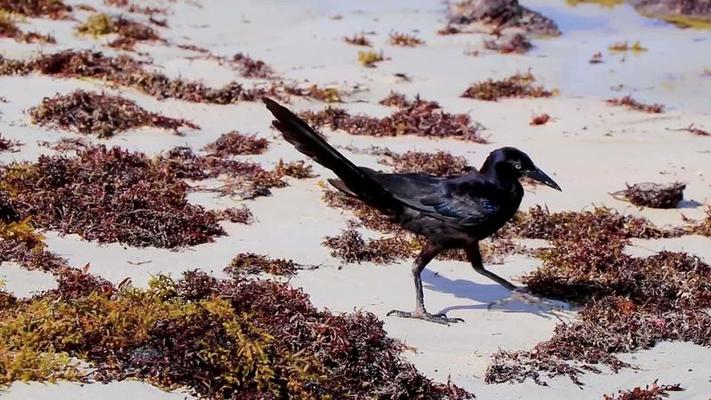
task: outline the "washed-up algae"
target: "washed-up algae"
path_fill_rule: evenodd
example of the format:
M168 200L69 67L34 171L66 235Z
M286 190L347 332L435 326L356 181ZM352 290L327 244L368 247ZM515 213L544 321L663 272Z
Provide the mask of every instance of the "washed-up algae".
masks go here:
M27 75L33 72L61 78L92 78L116 85L130 87L160 99L170 98L199 103L230 104L242 101L256 101L265 96L282 97L284 90L277 85L268 85L260 87L246 88L236 82L231 82L220 88L212 88L198 82L170 78L160 73L148 70L145 64L124 55L113 57L107 56L100 52L67 50L57 53L41 55L31 60L14 60L0 57L0 75Z
M676 230L664 231L646 226L648 222L614 214L604 209L585 213L538 214L539 223L525 223L519 234L551 240L550 247L539 250L538 255L543 261L543 266L522 278L524 283L535 293L580 304L582 308L576 321L557 326L552 338L526 351L501 351L495 354L486 374L486 383L497 383L530 379L540 384L546 384L545 378L565 375L581 386L580 376L586 371L600 372L600 366L606 366L614 371L631 366L614 355L653 347L656 343L667 340L682 340L706 346L711 345L711 316L705 311L711 304L711 268L698 258L682 253L664 251L648 257L633 257L624 252L631 236L651 238L683 233Z
M667 184L648 183L642 183L630 185L626 185L626 189L612 193L612 196L618 199L628 201L633 204L641 207L662 208L673 208L677 207L678 203L683 200L683 192L686 187L685 184L678 182Z
M141 127L153 127L170 130L178 134L180 128L200 129L197 125L187 120L171 118L152 112L148 112L133 101L117 96L107 94L78 90L66 95L60 95L50 98L45 98L40 105L29 110L33 123L48 127L69 130L88 135L95 134L101 138L107 138L124 131Z
M495 80L491 79L473 84L462 95L462 97L488 101L496 101L503 98L544 98L553 96L557 94L557 90L548 90L541 86L534 85L535 77L529 72L524 74L519 73L501 80Z
M424 137L453 138L482 143L487 143L479 134L480 126L472 121L468 114L452 114L444 111L437 102L423 100L418 97L412 101L407 101L397 104L398 108L392 115L382 118L376 118L363 115L352 115L343 109L330 107L321 111L309 111L302 113L302 117L309 123L316 127L327 127L333 130L342 130L354 135L383 136L415 135Z
M272 281L239 279L217 280L203 273L187 272L178 282L158 275L144 291L125 284L117 288L86 279L60 280L59 288L26 300L17 300L1 292L0 321L0 384L9 384L16 379L47 381L62 379L105 382L127 379L138 379L166 388L188 387L196 396L218 399L241 398L398 398L461 399L474 397L452 384L438 384L427 379L400 357L405 346L387 337L381 322L372 314L360 312L340 315L316 310L303 292ZM93 370L89 373L80 369L74 359L89 362Z

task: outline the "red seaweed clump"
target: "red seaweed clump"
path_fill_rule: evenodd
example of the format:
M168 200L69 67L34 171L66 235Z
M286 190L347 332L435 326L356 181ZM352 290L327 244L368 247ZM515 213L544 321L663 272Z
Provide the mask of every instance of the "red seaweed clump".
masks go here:
M633 204L641 207L662 208L675 208L679 202L683 200L683 192L686 187L684 183L677 182L666 184L647 183L628 185L626 189L612 193L612 196L620 200L628 201Z
M684 390L680 384L662 385L657 385L656 379L651 386L647 384L644 388L638 387L628 390L619 390L617 394L610 395L606 394L604 395L603 400L662 400L669 396L669 392L682 391Z
M152 161L140 153L133 153L117 148L108 149L102 146L77 151L77 157L52 156L41 156L36 163L12 164L5 169L0 180L0 189L22 218L31 218L34 224L39 227L58 231L65 234L78 234L88 240L95 240L102 243L113 242L125 243L134 246L150 246L170 248L194 245L211 241L216 236L225 234L218 224L216 215L188 202L186 198L188 186L159 162Z
M182 119L176 119L149 112L139 106L133 101L118 96L78 90L66 95L58 95L52 98L45 98L40 105L29 110L33 123L45 126L70 130L86 135L95 134L102 138L107 138L124 131L147 126L170 130L179 134L179 129L185 127L193 129L200 129L195 123Z
M246 88L236 82L231 82L220 88L212 88L198 82L170 78L160 73L148 70L144 64L124 55L109 57L100 52L67 50L56 53L41 55L34 59L27 61L0 58L0 74L13 74L26 75L34 71L47 75L66 78L89 78L101 80L117 85L130 87L160 99L170 98L199 103L231 104L243 101L255 101L267 96L281 97L281 90L276 86Z
M257 137L254 135L246 135L242 134L237 131L230 131L220 136L216 141L205 146L204 150L217 157L225 157L233 155L251 155L262 154L267 150L269 143L266 139Z
M469 87L462 95L462 97L488 101L496 101L502 98L537 98L550 97L556 94L556 90L548 90L541 86L534 86L535 79L532 74L529 72L525 74L517 74L501 80L494 80L490 79L486 81L476 83Z
M18 27L14 17L1 8L0 9L0 38L10 38L16 41L24 43L36 43L34 42L54 44L56 41L53 36L42 34L35 32L25 32Z
M621 98L617 98L609 99L606 102L611 105L616 106L623 106L633 110L640 111L648 113L664 113L664 106L660 104L645 104L638 101L634 99L630 96L625 96Z
M659 342L669 340L687 341L711 347L711 316L704 311L711 305L711 268L698 258L682 253L664 251L649 257L633 257L624 252L631 236L639 236L640 231L620 224L625 218L596 212L575 217L577 223L565 226L571 215L556 219L564 226L549 232L554 234L549 248L540 249L537 254L543 259L543 266L522 278L529 290L547 297L567 300L583 306L577 321L557 326L551 339L538 344L530 351L501 351L495 355L492 364L487 371L485 381L490 382L522 381L529 378L540 384L545 384L543 374L549 377L566 375L581 386L579 376L585 371L601 372L596 365L603 364L615 371L630 366L618 358L614 354L650 348ZM550 221L549 227L559 226L556 222ZM647 231L641 237L649 237Z
M466 158L459 156L455 156L450 153L443 151L439 151L434 153L411 151L400 154L387 151L382 154L385 158L379 161L381 164L392 165L394 172L400 173L423 173L443 177L461 175L476 170L468 164Z
M466 25L474 23L481 23L492 26L496 30L501 30L507 28L521 28L532 33L555 36L560 35L560 31L553 20L537 12L520 5L518 0L463 0L450 3L449 8L449 20L450 24Z
M533 46L525 35L517 33L509 37L493 39L484 41L484 47L487 49L496 51L503 54L523 54L529 51Z
M67 5L61 0L0 0L0 9L9 12L23 15L29 17L48 17L54 19L63 19L68 17L72 10L71 6Z
M274 74L272 68L262 60L256 60L242 53L238 53L233 56L232 61L238 65L241 75L248 78L271 78Z
M334 130L343 130L353 135L386 136L412 135L441 138L449 137L481 143L487 142L479 134L479 126L473 124L468 114L451 114L444 111L438 103L431 101L427 101L417 98L413 101L401 103L402 107L389 116L382 118L375 118L362 115L351 115L341 108L330 108L317 112L310 111L301 114L305 120L317 127L326 126Z

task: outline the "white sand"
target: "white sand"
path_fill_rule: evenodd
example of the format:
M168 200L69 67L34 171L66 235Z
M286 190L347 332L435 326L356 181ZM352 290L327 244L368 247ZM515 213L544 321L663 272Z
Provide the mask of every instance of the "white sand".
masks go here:
M447 111L468 113L485 126L490 145L407 137L375 139L328 132L330 142L340 146L384 146L396 151L442 149L465 157L478 166L492 149L509 144L522 148L563 187L563 194L544 188L526 194L522 208L541 203L556 211L606 205L627 213L645 216L660 224L680 224L683 216L702 218L703 210L692 202L677 210L642 210L611 198L608 193L623 188L625 183L686 181L686 199L700 203L711 202L711 139L671 130L693 124L711 131L711 78L700 76L705 67L711 67L709 31L681 30L641 18L626 5L610 10L591 5L566 8L563 1L523 1L557 20L564 34L558 38L533 40L537 48L525 55L501 55L482 50L483 35L436 36L444 20L444 5L437 1L411 0L342 2L307 0L297 2L212 0L170 3L169 28L160 32L173 43L192 43L226 56L240 51L267 62L286 78L353 90L344 109L381 116L391 111L376 102L392 90L441 102ZM177 277L182 271L198 268L220 277L222 268L240 250L261 253L323 268L302 272L290 282L310 294L315 305L340 312L364 309L381 316L390 335L414 347L417 352L405 354L422 372L440 381L450 378L482 399L557 398L599 399L603 394L653 382L682 384L686 391L672 394L671 399L707 399L711 391L711 350L685 343L663 343L650 350L620 357L640 367L615 373L585 374L582 389L561 377L545 388L532 383L485 385L482 378L491 354L498 349L526 349L550 337L559 317L567 321L575 317L573 311L547 312L516 302L488 311L485 304L508 296L506 291L476 274L465 263L434 261L423 276L428 309L466 319L466 323L448 327L384 316L391 308L412 308L414 296L408 261L386 266L338 264L320 244L325 236L339 233L350 216L324 206L318 181L332 175L319 167L320 178L296 182L268 197L246 202L258 220L252 225L224 224L230 236L183 251L101 245L47 232L48 247L78 267L90 263L90 271L117 283L129 276L137 286L144 286L152 274L167 273ZM0 154L0 161L32 160L49 150L37 146L35 141L74 137L31 125L24 111L46 97L80 88L120 93L150 110L194 121L202 127L181 137L150 129L122 134L102 142L152 154L183 144L198 149L232 128L274 139L268 154L251 158L268 166L280 158L293 161L302 157L267 128L271 118L259 102L224 106L157 100L131 90L112 90L98 83L33 77L0 77L0 94L10 102L0 105L0 133L26 143L21 152ZM530 69L545 87L560 89L561 95L552 99L477 101L458 97L470 83L489 78L500 78ZM8 398L94 398L119 389L121 396L151 399L180 398L135 382L108 385L14 385L2 395ZM218 86L238 77L234 71L210 61L185 59L191 52L160 46L140 46L167 75L199 79ZM636 241L630 251L643 255L664 249L683 250L711 260L710 238L686 237L672 240ZM345 44L341 37L371 30L374 49L391 58L372 70L356 63L358 48ZM86 48L98 45L95 40L73 37L71 23L30 20L27 24L55 35L63 47ZM607 106L604 99L628 94L644 102L662 102L668 112L656 116ZM539 260L516 256L491 269L512 279L537 267ZM428 43L413 49L386 45L390 31L414 31ZM611 43L640 40L650 51L639 54L610 54L606 49ZM29 277L6 279L15 293L28 293L48 287ZM39 47L1 40L0 53L13 57L28 56ZM240 202L198 193L190 201L212 208L239 206ZM546 112L555 119L546 126L529 127L531 116ZM382 168L373 156L352 155L359 164ZM604 64L588 65L592 53L603 52ZM300 110L324 105L299 100L292 106ZM406 72L413 80L405 84L392 74ZM102 7L99 0L74 2ZM480 49L478 58L464 52ZM59 47L42 46L45 52Z

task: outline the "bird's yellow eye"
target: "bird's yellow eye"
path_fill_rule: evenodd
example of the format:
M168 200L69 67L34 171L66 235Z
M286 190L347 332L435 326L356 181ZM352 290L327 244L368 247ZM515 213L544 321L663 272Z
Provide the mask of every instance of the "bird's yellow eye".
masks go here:
M520 164L515 164L515 168L520 170L522 167Z

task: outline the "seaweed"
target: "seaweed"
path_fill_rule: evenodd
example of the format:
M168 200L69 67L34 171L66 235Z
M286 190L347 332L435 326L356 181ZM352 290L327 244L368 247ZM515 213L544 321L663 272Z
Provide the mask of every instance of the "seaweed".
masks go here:
M456 156L444 151L440 151L433 153L411 151L401 154L385 151L382 155L386 157L378 161L381 163L392 166L394 171L400 173L422 173L439 176L450 176L461 175L476 170L468 164L466 158L460 156Z
M387 106L395 107L403 109L411 106L414 104L410 101L406 99L408 98L404 94L392 91L388 95L388 96L380 100L379 104Z
M376 64L385 60L385 58L382 52L366 51L358 51L358 62L362 65L369 68L375 68Z
M263 255L259 255L251 253L240 253L232 259L228 267L225 268L225 272L234 277L241 277L245 275L253 275L263 273L282 276L294 276L299 269L303 269L303 266L297 264L291 260L281 259L273 259Z
M549 97L557 94L557 90L549 91L540 86L533 85L535 79L531 73L529 72L523 74L519 73L501 80L495 80L489 79L485 81L476 83L469 87L462 95L462 97L488 101L496 101L502 98L519 98L530 97L534 98Z
M0 188L22 218L30 217L35 225L44 229L51 229L66 234L78 234L88 240L95 240L101 243L118 242L136 246L151 246L169 248L189 246L211 241L215 236L224 235L224 231L217 223L216 215L188 202L186 198L188 187L160 161L152 161L140 153L133 153L117 148L108 149L103 146L77 150L77 157L52 156L41 156L36 163L12 164L6 168L0 180Z
M597 52L592 55L589 61L590 64L600 64L604 62L602 58L602 54L601 52Z
M72 10L71 6L67 5L61 0L24 0L20 1L16 0L0 0L0 9L9 12L19 14L30 17L48 17L54 19L65 19Z
M534 126L538 126L543 125L550 121L551 119L550 115L546 113L545 113L533 117L530 122L529 125Z
M370 41L365 35L361 33L362 34L355 34L351 36L347 36L342 39L346 42L353 45L367 47L371 47L372 45Z
M449 3L449 24L464 24L481 23L493 26L497 30L508 28L522 28L529 32L545 35L558 36L560 32L555 22L551 19L535 11L520 5L518 0L464 0Z
M104 382L133 378L147 381L164 388L187 387L199 397L218 399L246 398L335 398L376 396L386 398L466 399L474 396L450 383L438 384L427 379L400 356L405 346L387 337L381 322L372 314L360 312L338 315L316 310L304 293L285 284L262 280L246 280L239 277L219 281L203 273L190 271L178 282L164 276L156 276L144 291L127 284L115 289L86 279L80 274L51 291L29 300L11 302L0 310L4 326L0 333L0 384L7 384L26 370L34 380L68 379L78 381L96 380ZM71 357L90 362L94 368L89 376L81 375Z
M676 182L668 184L644 183L629 185L623 190L615 192L611 194L615 199L627 201L635 205L643 207L660 208L675 208L679 202L683 200L683 192L686 187L683 183Z
M121 132L140 127L147 126L170 130L179 135L179 128L200 129L195 123L182 119L176 119L149 112L139 106L133 101L117 96L100 93L78 90L66 95L58 95L52 98L45 98L40 105L29 110L33 123L45 126L64 129L87 135L95 134L102 138L107 138Z
M648 219L629 215L623 215L612 209L604 207L596 207L591 211L568 211L552 213L546 208L535 206L524 212L519 212L497 235L504 237L518 237L551 240L570 237L579 230L584 229L589 236L596 236L649 239L653 238L674 237L684 234L686 230L676 228L666 229L660 228L651 223Z
M287 163L280 159L277 163L274 169L274 174L281 177L286 176L298 179L304 179L313 178L317 176L313 171L313 167L302 160Z
M127 12L145 14L151 16L155 14L165 13L165 10L157 7L140 6L132 1L126 0L104 0L104 4L112 6L126 9Z
M256 60L242 53L237 53L232 57L232 61L237 64L241 75L248 78L272 78L274 75L272 68L262 60Z
M609 8L614 8L615 6L623 4L626 0L566 0L566 4L572 6L576 6L580 4L597 4L604 7Z
M392 32L389 37L389 43L395 46L414 47L426 44L423 40L414 35L397 32Z
M289 94L308 97L328 103L338 103L342 102L342 93L337 87L329 87L323 88L313 84L305 88L301 88L294 86L285 86L285 91Z
M688 126L689 127L676 129L671 129L669 130L679 131L683 131L691 133L694 135L699 136L711 136L711 132L709 132L701 128L696 127L693 123Z
M0 9L0 38L4 37L13 39L20 42L29 43L37 42L54 44L56 41L53 36L41 34L36 32L31 32L27 33L22 31L16 24L16 22L13 16L1 8Z
M614 98L606 100L607 103L614 106L624 106L631 109L648 113L664 113L664 106L660 104L645 104L638 101L634 99L629 95L621 98Z
M19 151L19 147L23 145L21 142L14 140L7 139L2 136L2 134L0 134L0 152L4 152L8 151L13 152L17 152Z
M213 212L218 220L225 220L234 223L248 224L254 221L254 218L250 210L245 206L239 208L230 208L214 211Z
M486 49L493 50L503 54L510 54L514 53L519 54L523 54L529 51L533 46L526 36L517 32L516 34L502 40L484 40L484 46Z
M608 47L610 51L615 52L625 52L629 51L637 53L648 51L648 49L642 46L638 40L631 45L626 41L614 43Z
M662 233L639 228L640 221L635 222L636 227L630 230L629 218L613 214L602 208L594 212L548 215L544 224L554 229L546 234L534 234L530 236L551 239L550 247L538 250L538 255L543 261L542 267L523 277L523 281L532 292L548 297L570 301L583 306L577 321L557 326L551 339L538 344L530 351L498 352L484 379L489 382L522 381L529 378L540 384L545 384L540 373L548 376L567 375L577 384L582 385L578 377L584 371L600 372L597 365L606 365L614 371L630 366L617 358L614 354L649 348L664 340L683 340L707 346L711 345L711 316L704 312L711 304L711 268L700 259L683 253L663 251L648 257L634 257L624 252L630 237L659 237Z
M225 157L233 155L251 155L262 154L267 150L269 143L266 139L258 138L254 135L246 135L242 134L237 131L230 131L220 136L216 141L205 146L204 150L211 155L218 157Z
M460 29L455 26L452 25L452 24L448 24L441 28L437 31L438 36L439 35L443 35L443 36L447 35L451 35L458 34L462 32Z
M657 379L650 385L646 385L644 388L638 387L628 390L619 390L617 394L608 395L604 395L603 400L662 400L670 394L667 392L684 391L680 384L660 385L662 386L657 385Z
M70 78L93 78L117 85L134 88L142 92L160 99L172 98L197 103L231 104L243 101L256 101L265 96L282 98L280 88L275 85L248 89L236 82L231 82L220 88L210 88L199 82L187 81L180 79L172 79L160 73L148 71L143 64L125 55L109 57L100 52L65 50L57 53L41 55L29 61L23 61L0 58L0 74L6 75L11 74L26 75L34 71L51 76Z
M429 137L449 137L481 143L487 143L479 134L480 126L473 124L468 114L451 114L444 111L437 102L423 100L418 97L414 101L409 102L389 116L380 119L361 115L353 116L341 108L330 108L317 112L310 111L302 113L302 117L308 122L317 127L327 126L331 129L336 130L340 129L354 135L385 136L415 135Z
M689 227L688 232L691 234L696 234L704 236L711 237L711 205L707 205L705 208L705 218L697 224Z

